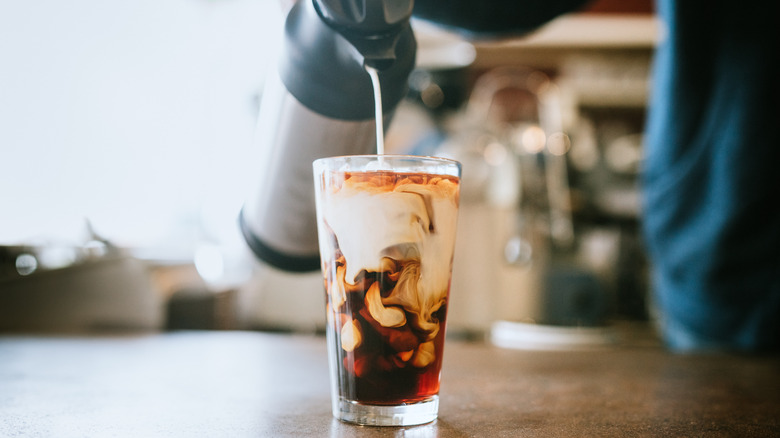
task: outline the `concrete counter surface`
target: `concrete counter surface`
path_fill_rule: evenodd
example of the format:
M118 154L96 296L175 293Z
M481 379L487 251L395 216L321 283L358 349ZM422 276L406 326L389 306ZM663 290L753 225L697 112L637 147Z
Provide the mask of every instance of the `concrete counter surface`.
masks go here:
M780 358L726 355L673 355L654 344L612 347L587 351L528 351L505 349L481 342L449 341L445 348L439 420L424 426L400 428L360 427L339 422L331 417L325 340L323 336L221 331L187 331L157 334L106 336L0 336L0 437L126 437L225 437L477 437L741 436L780 436Z

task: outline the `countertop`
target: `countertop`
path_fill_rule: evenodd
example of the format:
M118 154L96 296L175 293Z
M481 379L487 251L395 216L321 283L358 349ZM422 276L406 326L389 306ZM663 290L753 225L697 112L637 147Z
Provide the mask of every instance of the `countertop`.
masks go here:
M0 336L0 437L246 437L493 437L725 436L780 436L780 358L725 355L686 356L671 354L654 344L621 345L586 351L531 351L499 348L488 343L447 340L438 421L427 425L402 428L377 428L348 425L331 418L325 341L323 336L231 331L185 331L153 334L102 336Z

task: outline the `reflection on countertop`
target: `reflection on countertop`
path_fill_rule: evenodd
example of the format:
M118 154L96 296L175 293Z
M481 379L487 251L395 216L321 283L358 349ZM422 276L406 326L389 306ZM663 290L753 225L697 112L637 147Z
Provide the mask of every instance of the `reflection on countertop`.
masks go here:
M325 339L321 336L239 331L180 331L160 334L97 336L0 336L0 436L188 436L359 437L584 436L776 436L780 431L780 357L721 355L673 355L652 344L625 345L593 351L533 351L497 348L485 342L449 341L445 348L439 420L425 426L402 428L377 428L353 426L331 419Z

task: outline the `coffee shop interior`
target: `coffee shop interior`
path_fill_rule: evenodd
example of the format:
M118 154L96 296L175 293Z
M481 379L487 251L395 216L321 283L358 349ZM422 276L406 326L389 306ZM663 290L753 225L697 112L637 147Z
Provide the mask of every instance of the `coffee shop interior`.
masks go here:
M386 152L454 158L463 165L456 245L448 309L445 353L439 421L390 433L379 429L355 430L330 418L325 351L325 303L322 272L286 272L257 260L242 236L236 219L257 181L254 136L265 80L275 63L287 1L209 0L36 2L0 2L0 436L491 436L780 436L780 364L776 357L686 356L667 351L657 333L649 264L641 232L640 178L653 53L664 32L651 0L595 0L526 34L501 38L473 38L419 19L411 21L418 44L417 63L408 80L408 93L395 110L385 133ZM285 387L262 373L276 373Z
M148 329L256 329L318 332L324 327L320 273L291 274L256 262L238 232L236 218L254 182L252 137L265 74L278 41L279 5L262 2L175 3L147 17L142 6L94 5L88 12L47 3L50 13L34 16L33 6L5 6L5 73L2 141L4 145L3 204L2 330L45 331ZM561 19L528 36L498 41L470 41L424 22L414 23L419 46L418 67L409 77L409 94L393 115L386 137L387 152L450 156L464 162L464 183L448 330L452 335L483 336L495 320L547 322L557 325L608 327L612 321L648 321L646 264L638 229L638 178L650 59L658 31L649 2L608 3Z

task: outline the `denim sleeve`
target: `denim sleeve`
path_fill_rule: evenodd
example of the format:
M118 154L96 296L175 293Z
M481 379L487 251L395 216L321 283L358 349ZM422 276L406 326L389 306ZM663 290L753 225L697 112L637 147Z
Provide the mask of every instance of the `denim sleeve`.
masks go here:
M724 0L709 1L706 8L684 1L658 0L658 10L667 34L657 49L653 77L652 98L646 132L643 184L643 226L649 255L653 266L653 289L665 339L674 350L737 350L741 351L780 350L780 160L780 143L777 136L780 67L780 46L775 24L778 6L776 2L749 2L739 6Z
M575 11L587 3L587 0L416 0L414 7L414 16L452 29L475 38L481 38L502 37L526 33L531 31L562 14Z

